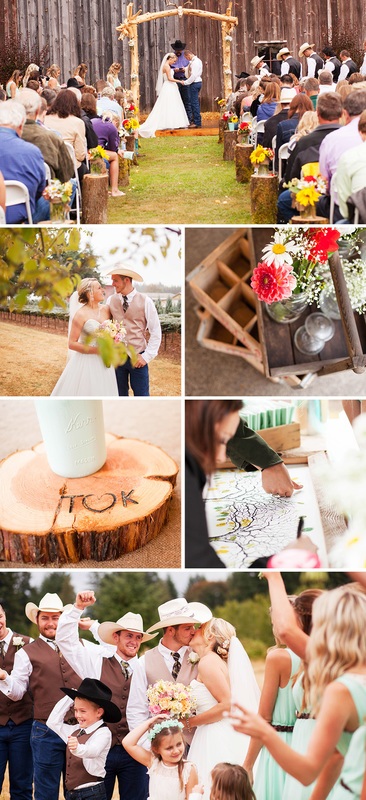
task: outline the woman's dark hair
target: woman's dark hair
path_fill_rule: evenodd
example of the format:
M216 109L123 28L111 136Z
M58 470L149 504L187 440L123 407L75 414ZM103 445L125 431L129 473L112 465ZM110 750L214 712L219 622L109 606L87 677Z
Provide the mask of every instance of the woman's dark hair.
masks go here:
M298 94L291 100L288 113L288 119L292 118L296 114L300 120L303 115L306 111L313 111L313 106L311 101L309 97L303 93Z
M81 111L76 97L73 91L66 89L58 93L55 100L47 113L50 114L57 114L61 118L66 118L71 115L81 118Z
M242 400L187 400L185 404L185 428L186 446L191 454L201 466L207 474L211 474L215 468L216 462L217 440L216 425L222 421L228 414L239 411L243 407Z
M21 71L16 69L17 70L14 70L11 76L10 81L14 81L16 83L18 79L22 76L22 72Z
M96 98L90 93L83 93L81 100L81 107L87 114L92 113L97 114L97 109Z
M308 635L310 635L312 623L312 607L315 600L322 594L322 590L316 589L303 590L300 595L296 596L292 604L298 620L299 625L304 632Z
M27 89L32 89L32 90L37 92L39 89L40 87L39 80L29 79L27 83Z

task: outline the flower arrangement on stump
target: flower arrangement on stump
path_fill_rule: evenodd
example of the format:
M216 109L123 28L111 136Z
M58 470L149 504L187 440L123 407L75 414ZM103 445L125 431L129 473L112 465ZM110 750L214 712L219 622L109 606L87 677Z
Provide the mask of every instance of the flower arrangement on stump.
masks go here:
M265 302L269 316L277 322L285 323L296 320L308 304L319 301L320 294L326 283L330 282L330 275L327 266L329 255L338 249L339 231L333 228L293 228L289 231L280 229L275 232L271 242L263 248L263 257L253 272L251 285L260 300Z
M106 165L105 161L108 161L108 157L106 152L102 146L98 145L97 147L88 150L88 157L90 168L90 174L104 174L106 171Z
M296 178L292 179L288 184L283 185L290 190L292 198L292 205L299 213L301 217L306 218L316 216L316 210L315 205L320 196L326 192L327 182L321 175L315 176L308 176L300 179Z
M249 138L252 128L252 126L250 122L240 122L238 126L238 142L241 143L248 143Z
M219 108L220 115L220 119L223 119L223 116L225 112L226 100L223 98L216 97L215 100Z
M69 181L65 183L61 183L58 179L52 179L42 192L44 198L50 202L50 219L54 222L64 222L67 214L70 210L69 202L72 192L72 183Z
M225 129L231 130L235 130L235 126L238 122L238 118L234 111L224 111L222 118L224 121L225 125Z
M273 160L274 156L274 151L270 148L265 148L261 145L257 145L257 146L253 151L250 156L251 163L254 165L255 174L260 175L267 175L269 172L269 163Z

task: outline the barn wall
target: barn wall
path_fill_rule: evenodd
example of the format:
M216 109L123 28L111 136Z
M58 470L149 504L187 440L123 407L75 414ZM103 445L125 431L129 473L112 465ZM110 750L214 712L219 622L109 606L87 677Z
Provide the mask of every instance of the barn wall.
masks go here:
M106 75L107 70L112 61L119 60L123 66L121 77L122 83L129 86L130 56L127 40L119 41L116 28L126 17L126 0L58 0L12 0L17 3L19 32L28 43L38 42L40 49L48 44L51 62L59 63L64 81L70 76L78 63L85 61L89 66L88 78L92 82ZM300 3L287 0L233 0L231 13L239 18L239 26L233 30L232 65L234 75L244 70L249 72L250 60L256 53L254 42L260 40L286 40L289 48L296 54L303 41L315 42L317 49L322 43L321 32L327 30L329 20L339 17L351 25L357 24L360 32L360 47L365 31L365 14L363 0L304 0ZM141 110L150 109L155 101L155 82L160 62L174 38L182 38L204 61L204 79L202 91L202 106L204 110L213 107L212 98L222 93L221 24L216 21L186 16L181 19L170 17L138 25L140 72ZM225 14L228 3L224 0L192 0L192 7ZM167 7L164 0L134 0L134 11L141 7L142 12L163 10ZM10 8L11 0L4 0Z

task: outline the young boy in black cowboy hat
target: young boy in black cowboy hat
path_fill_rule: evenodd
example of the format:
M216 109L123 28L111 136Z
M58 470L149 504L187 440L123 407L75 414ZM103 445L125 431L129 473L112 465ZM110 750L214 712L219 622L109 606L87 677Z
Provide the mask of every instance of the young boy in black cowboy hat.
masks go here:
M56 704L47 721L47 725L62 739L67 743L65 781L66 789L65 800L105 800L106 794L103 780L105 775L105 763L111 744L111 733L105 722L118 722L121 718L121 712L111 700L112 693L108 686L96 679L85 678L77 690L63 687L62 691L68 696ZM72 725L63 722L65 714L73 703L75 716L78 724Z

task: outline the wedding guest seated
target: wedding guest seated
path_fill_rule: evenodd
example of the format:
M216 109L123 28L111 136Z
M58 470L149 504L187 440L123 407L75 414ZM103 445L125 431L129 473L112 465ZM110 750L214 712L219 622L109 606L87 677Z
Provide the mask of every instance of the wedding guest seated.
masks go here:
M281 92L278 83L272 82L267 84L265 90L263 98L257 110L257 122L265 121L272 117L276 110L280 97ZM264 134L258 133L258 143L261 143Z
M286 73L288 74L282 75L280 77L280 83L281 89L284 87L289 88L293 88L294 86L294 75L290 73Z
M337 85L333 81L332 74L327 70L320 71L318 76L319 86L319 95L323 94L330 91L335 91Z
M346 122L339 129L329 134L322 142L319 149L319 169L322 176L327 179L328 191L327 195L321 197L316 204L317 212L320 216L329 216L330 204L330 187L333 176L337 170L339 161L342 155L347 151L362 144L362 138L358 128L360 116L366 108L366 85L364 91L353 91L345 98L343 106L343 115ZM337 195L335 193L334 223L344 216L339 210Z
M261 79L257 86L253 85L252 89L253 93L253 97L252 102L250 106L250 112L254 118L256 117L259 106L262 101L264 97L265 90L267 85L270 81L267 77Z
M32 217L35 223L49 219L49 203L41 196L46 185L44 159L38 147L23 140L21 136L26 117L26 113L23 105L15 100L10 100L0 104L0 169L5 180L19 180L27 186L29 194ZM9 207L6 211L6 223L22 223L28 220L24 203Z
M114 98L115 92L111 85L107 85L102 91L101 98L97 100L97 110L99 115L101 115L103 111L107 111L109 110L119 114L120 118L122 122L122 115L121 108Z
M319 152L320 144L327 135L340 127L340 120L342 113L342 103L340 97L335 93L330 92L320 96L318 99L317 108L318 124L313 132L303 137L296 145L288 160L284 180L286 183L290 181L294 178L300 178L303 166L307 164L319 161ZM277 204L279 216L282 221L289 222L293 215L291 192L287 189L279 195Z
M241 114L249 110L254 98L254 87L258 88L259 84L258 77L256 76L250 76L246 79L245 83L247 94L242 101Z
M72 145L75 153L76 163L78 170L80 180L87 170L84 162L86 153L86 139L85 126L81 116L81 111L74 93L68 89L60 91L46 116L45 121L46 128L59 132L64 141Z
M56 97L56 93L55 91L48 88L43 90L40 96L42 98L45 100L47 105L47 109L49 109L53 103Z
M98 98L100 98L103 89L108 86L108 84L104 79L100 79L95 82L95 88L97 92Z
M336 182L339 208L341 214L344 219L348 219L348 211L347 202L348 198L356 192L366 187L366 110L364 110L359 117L358 128L362 141L358 146L349 149L341 155L338 162Z
M304 83L304 92L310 99L313 105L314 110L316 110L318 96L319 94L319 83L318 79L314 78L308 78Z
M35 145L41 150L44 160L50 167L52 178L57 178L63 183L69 180L73 176L74 172L73 162L61 137L56 133L37 123L37 116L42 103L42 99L39 94L27 88L20 90L17 100L24 106L26 113L26 119L22 133L22 139Z
M264 147L268 147L272 148L272 138L276 135L278 124L288 118L288 113L290 104L293 98L297 96L294 88L288 88L284 87L281 92L278 107L279 110L266 121L264 125L264 131L262 143Z
M115 197L125 195L118 188L118 183L119 163L118 159L119 139L118 126L114 125L111 119L113 112L104 112L101 118L97 114L97 108L96 99L91 95L85 94L82 98L81 104L84 114L92 128L96 136L98 144L105 149L107 158L109 163L109 173L111 188L111 195ZM118 114L117 119L119 120Z
M42 93L42 87L39 81L37 80L29 79L27 83L27 87L26 88L30 89L38 93Z
M364 77L361 72L355 72L357 73L352 73L347 80L348 80L349 85L351 85L361 83L365 81Z
M80 111L81 117L84 123L85 128L85 132L87 147L89 149L96 147L98 143L97 138L89 119L86 115L84 117L81 107L81 102L83 94L79 88L74 87L70 87L70 91L73 92L76 97Z
M278 152L280 147L284 144L288 143L296 130L299 122L306 111L312 111L313 107L310 98L303 93L301 93L292 98L288 111L288 118L280 122L277 127L275 158L275 169L278 169Z
M4 178L1 172L0 173L0 224L4 225L6 221L5 217L6 205L6 191L5 187Z

